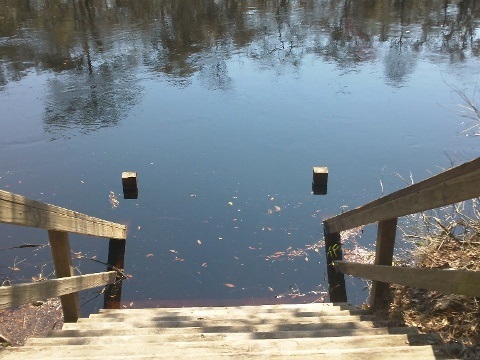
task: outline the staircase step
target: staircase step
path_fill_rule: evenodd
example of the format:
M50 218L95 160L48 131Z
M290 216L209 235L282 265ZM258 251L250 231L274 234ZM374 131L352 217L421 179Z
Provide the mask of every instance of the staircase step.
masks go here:
M140 343L138 346L118 344L114 347L110 346L56 346L52 347L18 348L8 351L10 359L85 359L105 358L106 354L110 359L141 358L171 358L175 356L182 358L187 358L207 359L225 356L244 357L297 357L301 356L316 359L339 358L343 355L354 356L355 359L411 359L435 359L432 347L411 347L407 345L402 346L376 347L371 348L367 347L355 348L312 349L304 350L291 347L287 344L281 348L275 348L258 351L246 347L239 349L228 347L216 351L208 348L170 348L167 353L164 348L159 348L155 346L146 346Z
M147 328L162 328L166 332L177 328L181 329L185 332L195 332L199 329L204 332L231 332L282 331L305 330L310 330L354 328L357 329L374 327L373 323L367 321L363 322L354 321L314 323L292 323L284 322L261 324L243 324L236 322L225 321L225 323L217 322L214 324L207 322L157 322L153 321L141 322L130 321L128 322L89 322L67 323L62 327L67 330L122 329Z
M201 316L195 316L191 317L187 316L174 317L170 316L143 316L117 317L110 318L108 317L96 317L82 318L78 320L77 324L104 323L110 323L113 325L123 323L130 323L134 324L143 323L153 323L164 324L165 327L183 326L188 327L225 325L240 325L283 324L286 318L284 314L277 314L271 313L266 316L261 315L257 316L228 316L228 320L224 320L226 315L212 314L205 314ZM298 316L287 317L298 324L307 323L337 323L367 321L372 320L373 315L353 315L355 316L345 315L335 316L302 317Z
M333 312L338 312L342 313L351 312L356 312L359 314L366 314L370 313L369 310L365 310L358 306L345 303L332 304L330 303L310 303L306 304L285 304L263 305L234 306L188 307L156 308L139 309L135 308L123 309L100 309L99 314L124 314L128 315L134 313L154 313L158 312L162 314L171 313L183 314L187 315L205 312L209 313L213 311L214 312L233 313L237 312L246 313L254 313L287 311L310 312L315 312L324 313L327 315Z
M149 346L153 344L157 347L169 349L174 348L200 348L207 347L211 349L221 349L228 348L241 349L245 346L253 351L259 351L263 349L290 347L304 350L313 349L348 348L354 348L360 343L365 347L388 346L402 346L409 343L407 335L393 335L389 336L377 335L345 336L339 341L338 337L310 338L268 339L255 339L250 336L230 336L226 336L221 339L217 337L198 336L190 341L182 341L179 339L175 341L166 341L160 336L147 336L141 337L133 335L72 338L38 339L34 342L29 342L24 348L30 348L33 346L63 346L67 345L96 346L116 345L117 344L131 345L140 344L143 346Z
M299 359L363 359L367 360L386 359L428 359L443 358L430 346L409 346L417 342L418 330L411 328L376 328L369 313L357 307L347 304L303 304L299 305L276 305L221 307L103 310L75 323L66 323L63 330L52 331L46 339L29 339L24 347L6 349L0 352L0 359L10 360L23 359L49 360L54 359L88 360L115 359L171 359L175 357L183 359L200 359L249 358L272 359L286 358Z
M170 329L168 332L160 328L115 329L95 330L55 330L50 332L49 337L53 337L57 338L64 337L84 337L117 336L128 336L132 335L139 336L162 336L165 341L174 341L184 339L196 339L202 336L213 339L220 339L231 336L235 337L238 336L257 339L276 339L299 338L333 337L348 336L375 335L402 334L418 334L417 328L401 327L398 328L388 328L340 329L336 328L330 329L289 331L253 332L237 332L233 333L219 332L202 332L202 328L195 328L196 331L184 332L182 328L174 329Z

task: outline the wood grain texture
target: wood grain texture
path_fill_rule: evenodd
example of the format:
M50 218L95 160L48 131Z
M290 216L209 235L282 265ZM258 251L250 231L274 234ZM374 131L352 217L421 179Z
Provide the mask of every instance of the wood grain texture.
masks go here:
M385 220L378 222L376 248L375 265L385 265L390 266L392 265L396 235L397 218ZM389 303L388 295L389 285L388 283L373 281L371 291L371 307L378 310L386 308Z
M0 287L0 309L5 309L22 305L37 300L43 300L49 298L56 297L108 284L112 284L115 280L116 272L106 272L48 280L40 282Z
M480 271L447 270L403 267L396 267L381 265L374 265L336 261L335 266L340 272L362 278L380 281L386 283L395 284L441 292L447 294L453 294L471 296L477 297L480 296Z
M50 230L63 231L107 238L120 239L126 239L126 226L121 224L111 222L93 217L77 212L56 206L35 201L16 194L0 190L0 222L45 229Z
M350 229L359 226L403 216L459 202L480 196L480 158L471 161L420 182L378 199L360 207L325 220L324 225L326 233L333 233Z
M71 251L67 232L55 231L49 230L48 233L50 246L57 278L61 278L74 276L74 273L72 264ZM80 315L80 307L77 293L69 293L61 296L60 297L65 322L76 322Z

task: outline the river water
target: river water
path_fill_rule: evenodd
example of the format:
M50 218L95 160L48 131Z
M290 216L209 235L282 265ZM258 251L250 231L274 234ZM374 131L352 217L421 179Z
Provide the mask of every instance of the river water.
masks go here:
M476 1L293 1L173 1L96 1L0 0L0 189L128 225L123 307L192 304L223 304L320 301L326 288L322 220L404 186L412 178L417 181L479 155L479 144L462 95L476 102L480 69L480 7ZM49 247L6 249L24 244L48 244L46 231L0 225L0 278L14 283L52 274L52 265ZM104 266L88 259L107 260L108 240L71 235L71 245L77 272L104 271ZM329 167L328 195L311 194L312 166ZM121 174L124 170L138 173L139 197L135 200L123 200ZM82 293L84 316L103 305L97 290ZM347 279L350 300L359 303L368 297L361 281ZM371 248L375 231L366 229L358 243Z

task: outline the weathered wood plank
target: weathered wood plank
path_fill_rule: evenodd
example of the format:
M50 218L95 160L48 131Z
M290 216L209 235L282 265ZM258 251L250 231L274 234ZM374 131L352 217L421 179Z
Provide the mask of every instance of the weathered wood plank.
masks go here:
M218 349L193 348L183 347L170 350L158 349L155 345L138 347L129 344L125 346L120 345L116 346L69 346L39 347L32 348L24 347L19 347L9 350L7 359L34 359L38 360L65 359L110 359L114 356L123 359L170 359L174 358L185 359L207 360L236 358L243 359L255 358L266 359L324 359L355 360L413 359L417 360L436 359L432 346L408 346L410 345L371 348L359 346L355 348L339 349L327 349L317 348L305 350L295 350L295 340L290 340L278 348L272 348L259 351L239 350L229 347Z
M23 226L34 227L50 230L63 231L101 237L117 239L126 239L126 226L121 224L111 222L93 217L77 212L56 206L35 201L16 194L0 190L0 222L14 224Z
M69 243L68 232L55 231L49 230L48 233L51 250L56 274L57 278L72 277L74 273L72 264L71 251ZM69 293L60 297L65 322L75 322L80 316L80 308L77 293Z
M358 277L389 283L442 292L446 294L454 294L478 297L480 294L480 271L446 270L418 268L398 267L379 265L372 265L337 261L334 266L341 272Z
M284 324L286 319L295 324L327 323L331 324L336 323L367 321L371 321L374 315L332 315L313 317L301 317L291 314L290 316L283 314L271 314L270 316L256 317L226 317L219 314L214 315L205 315L204 317L144 316L138 315L126 317L98 317L82 318L78 320L78 323L108 323L112 324L120 322L129 323L163 324L169 327L185 327L208 326L226 325L230 326L243 325Z
M43 281L42 282L5 286L0 287L0 309L5 309L22 305L37 300L41 300L68 294L79 291L113 283L115 280L116 271L90 274Z
M302 330L286 331L280 330L252 332L220 332L220 331L208 333L204 332L202 328L169 328L171 329L160 328L115 329L115 328L106 329L80 330L55 330L49 333L49 337L60 338L77 338L86 337L115 336L127 336L146 337L153 336L166 342L175 341L188 341L202 339L206 341L214 341L220 339L231 339L237 337L248 339L277 339L300 338L337 337L348 336L371 335L404 334L419 334L416 328L401 327L393 328L362 328L358 329L345 327L343 328L325 328L318 330Z
M376 246L376 250L375 265L386 265L390 266L392 265L394 250L397 222L397 218L386 220L378 222ZM371 307L377 310L386 308L389 303L388 294L389 284L377 281L373 281L371 291Z
M209 341L204 338L200 338L194 341L183 341L179 340L170 342L158 341L162 339L158 336L156 343L153 338L142 339L135 336L121 337L103 337L68 339L55 339L55 342L47 338L37 342L37 346L66 346L70 345L91 346L107 346L143 349L143 347L150 347L154 346L160 351L165 352L189 348L214 350L215 351L227 349L243 352L244 351L250 351L254 352L275 350L284 348L294 350L306 350L320 348L323 350L332 349L349 349L358 347L359 342L366 348L398 346L404 346L408 341L407 335L379 335L347 336L340 339L337 337L315 338L303 338L295 339L295 343L288 344L284 339L257 339L245 338L244 334L236 334L227 339L218 339L214 341Z
M287 323L284 318L283 321L274 323L270 321L263 324L240 324L236 321L222 323L213 321L211 326L207 323L200 321L183 322L167 321L110 322L86 322L65 323L62 329L73 330L92 330L109 329L113 328L118 329L162 328L170 330L177 329L183 332L197 331L210 332L260 332L311 330L338 329L348 328L352 329L369 328L375 327L370 321L358 321L356 318L351 321L333 322Z
M358 226L399 217L459 202L480 196L480 158L471 161L446 171L440 174L400 190L357 208L325 220L324 225L326 233L333 233L350 229Z

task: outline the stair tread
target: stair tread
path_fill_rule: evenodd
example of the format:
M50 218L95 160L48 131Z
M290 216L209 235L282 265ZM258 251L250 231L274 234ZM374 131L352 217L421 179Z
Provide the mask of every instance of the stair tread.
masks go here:
M222 307L194 307L150 309L101 310L99 314L93 314L88 318L82 318L76 323L65 323L62 330L51 331L46 339L29 339L24 347L8 349L0 352L0 359L10 360L35 358L39 360L55 358L72 359L159 359L177 357L183 358L212 359L232 357L273 359L277 358L310 359L345 359L350 358L372 360L388 358L393 359L435 359L434 349L430 346L409 346L409 340L413 334L418 334L418 330L411 328L376 328L368 312L349 304L283 304L273 305Z

